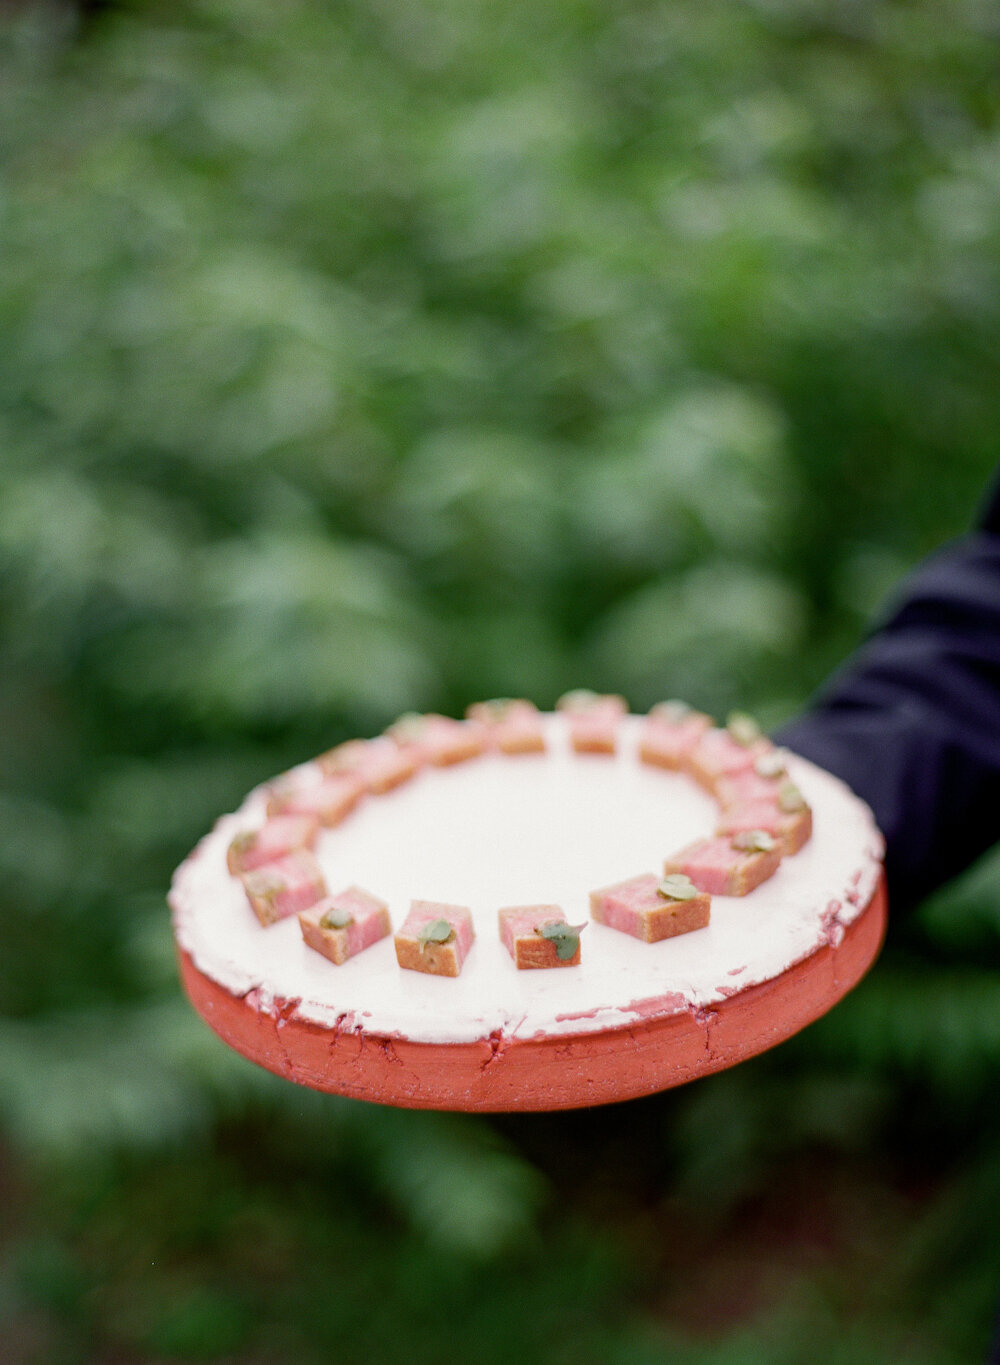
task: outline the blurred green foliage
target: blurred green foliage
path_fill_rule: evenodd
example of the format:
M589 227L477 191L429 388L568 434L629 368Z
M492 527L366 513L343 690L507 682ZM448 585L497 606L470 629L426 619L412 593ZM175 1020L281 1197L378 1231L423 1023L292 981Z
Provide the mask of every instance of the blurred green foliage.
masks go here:
M907 565L968 525L997 455L1000 285L998 22L984 0L553 3L382 0L134 3L89 12L35 3L0 10L0 933L0 1314L11 1362L160 1360L494 1362L965 1362L982 1358L999 1285L1000 891L995 863L939 897L895 936L876 974L831 1016L775 1054L681 1092L601 1114L484 1121L394 1112L302 1093L230 1056L179 998L163 898L171 867L250 784L347 735L376 731L403 708L457 710L482 695L529 694L544 706L571 684L624 690L637 710L674 693L720 713L735 703L777 723L845 656Z

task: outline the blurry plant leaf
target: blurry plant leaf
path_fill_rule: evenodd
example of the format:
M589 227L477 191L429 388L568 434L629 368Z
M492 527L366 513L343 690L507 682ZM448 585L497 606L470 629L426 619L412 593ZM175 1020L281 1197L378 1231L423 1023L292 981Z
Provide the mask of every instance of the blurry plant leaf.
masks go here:
M713 713L725 712L730 702L752 691L780 658L791 654L801 641L806 622L806 606L793 584L754 565L712 560L678 578L668 578L644 587L614 606L596 626L590 652L601 677L621 679L620 685L636 702L674 693L695 698Z
M453 1116L375 1110L363 1107L352 1112L357 1134L369 1150L379 1182L424 1239L447 1249L489 1259L514 1245L529 1232L547 1191L539 1172L483 1127Z
M536 582L552 575L565 546L551 451L541 443L533 444L500 431L493 434L474 429L465 432L444 430L428 438L407 459L381 520L385 537L433 563L445 565L449 579L460 573L481 584L485 602L493 596L493 582Z
M795 486L780 414L761 397L729 386L699 387L691 385L643 423L613 437L614 443L600 462L581 466L573 516L583 540L615 563L650 569L665 568L684 561L695 550L730 554L766 547L771 554L787 533L795 498Z
M1000 1062L1000 974L972 966L962 969L944 966L908 970L882 963L878 971L843 1001L831 1015L817 1022L809 1032L809 1041L817 1056L862 1062L872 1073L917 1079L956 1106L964 1095L971 1104Z

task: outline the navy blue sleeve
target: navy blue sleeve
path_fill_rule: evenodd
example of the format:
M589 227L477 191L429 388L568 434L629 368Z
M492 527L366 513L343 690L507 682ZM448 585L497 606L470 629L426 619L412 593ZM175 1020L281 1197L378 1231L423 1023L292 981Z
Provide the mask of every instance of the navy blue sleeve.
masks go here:
M816 698L810 710L781 729L777 741L842 777L873 809L887 840L886 864L891 906L906 909L965 868L1000 838L1000 483L986 502L978 531L950 545L924 563L904 584L887 618Z

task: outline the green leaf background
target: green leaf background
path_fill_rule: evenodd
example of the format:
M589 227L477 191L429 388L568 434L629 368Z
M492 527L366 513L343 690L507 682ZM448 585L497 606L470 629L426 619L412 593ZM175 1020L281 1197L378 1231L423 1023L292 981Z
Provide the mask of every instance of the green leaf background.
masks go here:
M854 5L835 0L505 2L188 0L71 6L54 1L0 6L0 1330L10 1362L438 1362L455 1359L615 1365L982 1360L1000 1295L1000 871L994 858L894 929L879 968L834 1014L773 1054L664 1097L594 1113L483 1120L397 1111L307 1094L226 1051L180 998L163 898L171 870L220 813L263 777L407 710L459 711L479 697L528 695L545 707L574 685L624 692L635 710L674 695L719 715L746 708L770 726L789 716L860 638L909 566L970 525L997 458L1000 138L997 18L981 0Z

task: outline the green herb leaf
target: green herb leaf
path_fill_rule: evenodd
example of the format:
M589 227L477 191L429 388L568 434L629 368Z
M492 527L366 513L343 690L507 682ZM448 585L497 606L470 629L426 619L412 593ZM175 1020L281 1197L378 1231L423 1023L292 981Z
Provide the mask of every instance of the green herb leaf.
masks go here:
M786 773L786 762L784 750L777 749L761 755L754 764L754 770L758 776L767 779L777 779Z
M740 851L753 852L763 852L772 850L775 846L775 840L773 836L765 831L757 829L741 831L734 836L731 842L733 848Z
M326 929L344 929L354 922L354 915L346 909L341 907L333 907L322 915L319 921L319 927Z
M744 712L734 711L728 716L726 727L729 734L736 743L744 747L749 747L761 737L761 730L759 725L753 717Z
M656 704L651 710L652 715L668 724L675 725L680 723L687 717L692 714L692 709L686 702L679 700L669 700Z
M806 803L799 788L793 783L789 781L782 784L778 794L778 804L782 812L790 814L799 812L805 808Z
M570 925L564 921L552 920L536 926L535 932L555 944L557 957L561 960L569 960L574 956L579 946L579 934L587 926L583 924L575 926Z
M267 867L261 867L244 874L244 883L248 891L256 895L274 894L285 885L284 878L272 869Z
M680 901L690 900L699 894L698 890L689 877L684 874L677 873L666 876L657 887L657 893L665 898Z
M575 712L589 710L599 699L599 695L595 692L588 689L575 689L562 695L556 703L557 709Z
M414 712L407 712L400 716L389 728L388 733L399 742L403 743L420 741L426 729L426 720L424 716Z
M446 919L439 919L426 923L419 931L417 937L423 952L429 944L445 944L453 940L456 936L453 926Z
M494 698L481 703L483 707L494 720L501 720L510 710L514 704L513 698Z
M285 888L286 884L282 878L265 869L259 869L243 875L243 882L248 898L252 901L258 901L273 909L279 895Z

